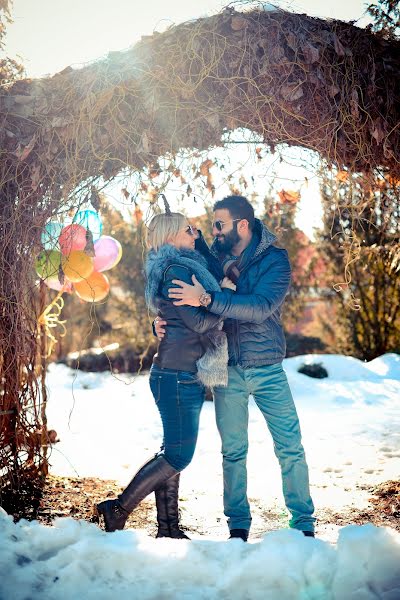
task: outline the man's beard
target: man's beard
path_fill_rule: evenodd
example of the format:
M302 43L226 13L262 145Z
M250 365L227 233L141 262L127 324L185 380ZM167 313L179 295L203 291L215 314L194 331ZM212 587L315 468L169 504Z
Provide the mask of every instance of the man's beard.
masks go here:
M240 237L237 230L237 225L238 224L234 223L234 227L229 233L225 234L219 234L216 238L216 245L218 252L229 253L236 244L240 241ZM221 235L221 240L220 238Z

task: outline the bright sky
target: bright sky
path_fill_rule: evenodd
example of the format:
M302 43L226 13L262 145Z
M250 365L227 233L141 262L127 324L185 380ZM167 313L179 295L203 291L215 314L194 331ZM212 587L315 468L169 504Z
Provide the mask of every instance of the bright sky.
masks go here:
M229 2L225 0L154 0L71 0L13 0L13 22L8 28L7 39L7 53L12 56L20 55L29 76L36 77L49 73L54 73L69 65L78 64L93 60L106 54L111 50L120 50L128 47L137 41L143 35L149 35L155 30L161 30L169 26L189 19L212 14ZM294 11L325 17L330 17L345 20L355 20L360 18L364 12L366 3L362 0L286 0L280 4Z
M228 4L227 0L171 0L108 0L14 0L12 14L14 22L7 27L6 54L11 57L19 57L25 66L28 77L37 77L58 72L69 65L77 66L104 56L110 51L116 51L127 48L139 40L142 35L150 35L155 30L161 31L171 25L190 19L213 14ZM362 17L367 3L363 0L306 0L283 0L279 6L298 12L303 12L316 16L356 21ZM316 183L303 190L298 225L312 236L312 229L320 223L320 207L317 199L318 187ZM293 184L287 183L276 187L293 188ZM299 178L310 177L305 171ZM365 17L357 23L365 25ZM257 5L269 5L260 1ZM231 2L233 6L239 3Z

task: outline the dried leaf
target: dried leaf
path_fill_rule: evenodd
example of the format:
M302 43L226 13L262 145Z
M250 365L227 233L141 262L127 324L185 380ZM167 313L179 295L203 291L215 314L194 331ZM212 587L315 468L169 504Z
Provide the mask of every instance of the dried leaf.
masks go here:
M244 29L248 27L249 23L248 23L247 19L244 18L240 16L233 16L231 20L231 27L233 31L239 31Z
M334 84L328 87L328 93L331 98L335 97L340 91L340 88Z
M215 190L215 186L213 184L212 175L209 173L208 172L206 186L207 190L211 192L214 190Z
M154 164L149 170L149 176L152 180L153 179L160 175L162 171L161 170L160 166L158 164Z
M320 57L319 49L317 48L309 42L307 42L302 46L302 50L305 58L305 62L308 64L312 64L319 61Z
M294 101L300 99L304 94L303 88L300 83L294 83L292 84L286 84L280 88L280 92L283 98L288 101Z
M200 167L200 171L201 175L206 176L210 175L209 174L209 170L213 165L214 164L212 160L208 159L207 159L201 163Z
M137 226L142 222L143 218L143 213L141 209L137 203L135 201L134 218L135 222Z
M36 164L35 164L31 170L31 186L33 190L36 190L39 184L40 180L40 165Z
M336 177L337 181L341 182L345 182L348 181L349 177L349 173L346 171L341 170L337 172Z
M358 92L356 88L355 87L352 91L350 102L351 109L351 113L354 118L357 119L359 118L359 99Z
M61 285L64 285L65 281L65 275L62 269L61 263L59 266L58 273L58 280Z
M143 131L140 142L140 147L139 152L149 153L150 151L150 145L148 136L146 131Z
M149 190L147 194L147 199L151 205L157 202L158 196L158 190L153 188Z
M14 153L20 161L24 161L29 155L33 149L35 145L36 141L36 135L34 135L26 147L19 146L16 152Z
M248 184L247 181L243 175L241 175L239 179L239 184L246 190L248 188Z
M270 50L269 55L269 60L270 64L278 64L282 62L282 59L286 59L286 57L283 46L277 45L276 45Z
M383 142L383 151L385 158L390 159L394 159L395 157L395 153L389 140L386 136Z
M346 50L342 43L339 39L335 32L332 34L333 40L333 45L335 49L336 54L339 56L345 56L346 54Z
M295 51L298 49L298 39L296 35L292 32L289 32L286 38L287 43L290 48Z
M293 190L284 190L282 189L278 194L281 203L284 204L296 204L300 199L301 195L299 191Z
M84 250L85 254L86 254L91 257L94 257L95 255L94 245L92 232L91 232L89 228L87 228L86 231L86 244Z
M90 202L95 210L98 211L100 210L101 200L100 194L97 189L96 189L93 185L91 189Z
M400 186L400 179L396 177L389 173L386 173L384 176L385 179L388 183L390 188L399 188Z
M218 128L219 126L219 118L218 114L214 113L212 114L210 114L205 117L206 121L208 122L210 126L214 128Z

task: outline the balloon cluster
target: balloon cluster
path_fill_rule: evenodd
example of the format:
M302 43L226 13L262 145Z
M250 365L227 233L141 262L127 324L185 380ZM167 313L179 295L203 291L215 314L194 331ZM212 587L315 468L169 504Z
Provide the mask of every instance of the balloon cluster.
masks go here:
M117 265L121 258L122 252L121 244L111 236L102 236L102 222L97 212L92 210L83 210L76 213L71 224L66 225L53 221L48 223L42 233L41 238L43 249L36 261L36 272L51 290L75 292L78 297L87 302L95 302L103 300L109 293L110 285L107 276L102 273Z

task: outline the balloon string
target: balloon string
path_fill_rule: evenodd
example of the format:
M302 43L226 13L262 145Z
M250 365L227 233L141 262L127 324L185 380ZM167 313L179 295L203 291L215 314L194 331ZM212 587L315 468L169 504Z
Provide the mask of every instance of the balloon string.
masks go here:
M63 287L52 301L44 310L38 318L38 324L43 327L45 334L49 341L48 348L46 354L46 359L50 356L53 350L54 346L57 342L57 338L53 334L51 330L60 326L61 331L59 334L60 338L66 335L67 331L65 326L66 320L60 320L59 318L64 306L64 299L61 297L65 290L66 286Z

